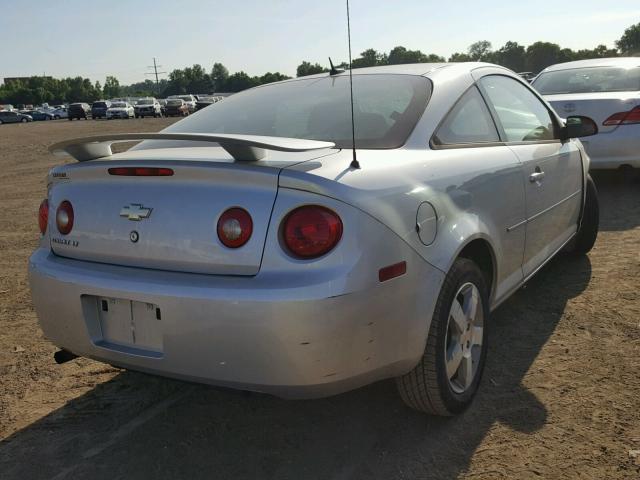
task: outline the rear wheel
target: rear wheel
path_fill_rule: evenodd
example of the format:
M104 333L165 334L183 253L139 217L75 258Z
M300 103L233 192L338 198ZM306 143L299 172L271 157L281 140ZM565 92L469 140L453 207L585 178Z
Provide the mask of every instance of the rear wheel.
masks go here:
M403 401L412 408L429 414L447 416L458 414L468 407L472 401L478 388L484 366L487 350L489 310L488 305L488 289L482 272L474 262L461 258L456 261L447 275L438 298L431 323L424 353L419 363L412 371L397 379L397 386Z
M585 201L582 219L579 229L574 239L567 248L569 252L580 255L587 254L593 247L597 238L599 227L599 205L596 186L590 175L587 175Z
M29 121L25 118L22 118L21 121L22 123L26 123Z

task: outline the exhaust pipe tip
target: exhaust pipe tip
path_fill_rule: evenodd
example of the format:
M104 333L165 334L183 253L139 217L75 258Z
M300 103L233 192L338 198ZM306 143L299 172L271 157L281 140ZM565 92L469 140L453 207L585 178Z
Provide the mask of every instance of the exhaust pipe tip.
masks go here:
M78 357L78 355L73 354L73 353L63 349L60 350L54 353L54 359L57 364L62 364L72 360Z

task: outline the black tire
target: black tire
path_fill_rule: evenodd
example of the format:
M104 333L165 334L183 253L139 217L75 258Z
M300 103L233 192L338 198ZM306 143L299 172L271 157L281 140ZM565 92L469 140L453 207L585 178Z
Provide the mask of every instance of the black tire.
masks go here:
M21 121L21 123L27 123L28 121L26 118L22 118Z
M592 249L596 241L599 229L599 204L597 190L594 182L590 175L587 175L586 190L586 195L581 224L575 237L568 247L568 252L578 255L585 255Z
M480 383L487 354L489 313L488 288L484 276L478 266L471 260L461 258L456 260L444 281L435 307L423 356L418 364L412 371L396 379L398 390L404 402L413 409L433 415L449 416L461 413L471 404ZM450 320L450 312L454 301L460 301L456 296L463 286L470 283L477 288L480 304L477 309L482 315L483 328L482 337L482 345L477 347L478 356L473 368L473 380L461 393L455 391L447 374L445 357L447 345Z
M55 115L54 118L54 120L59 120L60 118L60 116L59 115Z

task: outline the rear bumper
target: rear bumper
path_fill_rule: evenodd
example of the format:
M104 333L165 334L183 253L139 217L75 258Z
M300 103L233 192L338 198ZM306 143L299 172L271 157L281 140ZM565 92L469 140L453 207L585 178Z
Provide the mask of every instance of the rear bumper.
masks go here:
M621 125L611 132L603 133L590 137L581 140L591 160L590 169L613 169L618 168L624 165L628 165L636 168L640 168L640 125Z
M108 113L106 116L106 118L128 118L130 115L127 113Z
M430 320L444 275L415 255L407 258L408 274L384 283L370 282L357 286L348 277L332 279L319 278L317 284L306 274L287 275L279 272L248 277L217 276L179 273L106 265L57 257L45 248L39 248L29 260L29 276L34 304L44 333L53 343L74 353L123 367L176 378L269 393L288 398L321 397L346 391L374 381L407 373L417 362L423 352ZM162 310L161 330L163 346L161 355L147 355L142 351L110 348L104 345L95 307L88 308L85 295L126 299L155 304ZM343 292L335 291L335 285L343 285Z

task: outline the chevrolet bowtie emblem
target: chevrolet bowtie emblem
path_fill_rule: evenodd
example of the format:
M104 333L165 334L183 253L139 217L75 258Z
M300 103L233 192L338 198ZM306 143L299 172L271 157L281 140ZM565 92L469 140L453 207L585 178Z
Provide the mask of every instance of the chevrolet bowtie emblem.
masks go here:
M125 217L132 221L139 221L142 219L148 218L151 214L153 208L146 208L141 204L131 204L127 206L124 206L120 212L120 217Z

